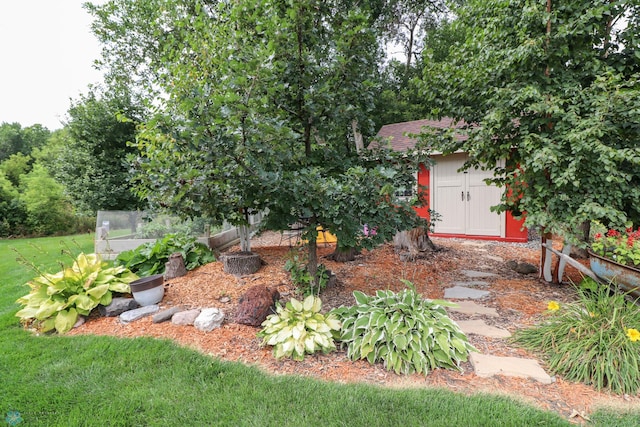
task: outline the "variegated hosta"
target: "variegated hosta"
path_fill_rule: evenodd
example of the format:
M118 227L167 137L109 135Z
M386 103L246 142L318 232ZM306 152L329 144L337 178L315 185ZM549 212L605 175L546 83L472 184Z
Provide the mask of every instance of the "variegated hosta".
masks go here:
M320 298L310 295L301 302L292 298L283 308L280 304L276 304L276 313L269 316L262 324L263 328L257 335L263 338L262 344L273 346L273 353L276 358L289 357L299 361L304 359L305 354L312 354L319 350L327 353L336 349L333 337L333 331L340 331L340 322L332 315L325 316L319 312L322 306Z
M398 293L390 291L377 291L376 296L368 296L358 291L353 292L358 305L347 307L342 307L332 310L342 323L341 333L338 340L347 347L347 356L353 360L365 359L372 363L383 362L386 369L397 373L408 374L416 372L426 374L432 369L440 367L460 370L460 362L467 361L469 351L477 351L468 341L465 335L454 321L449 318L444 307L456 305L445 301L423 299L416 292L412 282L402 281L411 288Z
M107 265L97 254L87 254L81 253L74 262L72 266L54 274L42 274L26 284L31 287L31 292L16 301L24 307L15 314L24 323L29 323L43 333L55 329L60 333L64 333L70 330L76 322L79 315L87 315L99 304L106 305L110 304L112 299L112 292L123 293L130 292L129 284L139 277L124 267L103 268Z

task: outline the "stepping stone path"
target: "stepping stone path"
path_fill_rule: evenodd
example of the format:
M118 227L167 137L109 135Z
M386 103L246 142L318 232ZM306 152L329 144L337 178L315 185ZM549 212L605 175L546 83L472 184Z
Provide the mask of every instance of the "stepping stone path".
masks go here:
M467 320L455 320L466 335L478 335L496 339L505 339L511 336L508 330L487 324L480 316L487 317L499 318L499 314L494 308L486 307L472 300L478 300L491 295L491 282L500 276L492 272L471 270L460 270L464 279L453 282L452 287L445 289L444 298L456 300L457 307L448 308L449 312L459 313L472 317ZM553 382L553 378L546 373L537 360L513 357L504 357L475 353L470 353L470 361L476 374L481 377L487 377L499 375L523 378L530 378L544 384L549 384Z

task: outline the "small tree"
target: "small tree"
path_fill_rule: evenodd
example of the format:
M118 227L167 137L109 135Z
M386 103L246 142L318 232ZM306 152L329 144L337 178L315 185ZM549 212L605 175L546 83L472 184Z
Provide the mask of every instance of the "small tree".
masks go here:
M118 35L149 41L142 32L151 32L158 43L148 51L151 58L145 62L159 78L155 81L166 95L156 118L147 124L137 143L142 155L137 159L139 192L156 205L189 215L201 215L246 225L247 213L266 210L265 226L283 230L291 223L302 222L309 245L308 270L314 278L317 266L316 244L317 226L328 227L343 242L363 242L362 225L375 223L380 229L375 241L390 239L395 232L419 221L409 205L392 200L394 189L412 180L422 152L412 156L382 149L359 156L355 144L355 132L369 127L375 89L372 81L381 56L376 34L370 27L370 10L350 2L307 0L297 2L246 0L212 6L175 0L172 9L158 4L158 19L147 19L154 11L155 0L140 1L135 11L127 1L113 1L96 11L104 41L115 47L127 45ZM112 31L121 22L131 22L143 16L148 20L143 28L131 27L132 33ZM114 67L119 68L129 53L111 56ZM119 14L127 14L127 20L118 20Z

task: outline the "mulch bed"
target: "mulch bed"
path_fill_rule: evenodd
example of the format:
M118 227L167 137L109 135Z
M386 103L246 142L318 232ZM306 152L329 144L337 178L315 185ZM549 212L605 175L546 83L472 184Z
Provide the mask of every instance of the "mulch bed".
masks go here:
M221 328L206 333L189 326L177 326L169 322L153 324L150 317L123 326L116 318L93 317L69 334L92 334L125 337L149 336L168 339L216 358L254 365L269 373L300 375L342 383L361 382L393 387L442 387L465 394L484 392L507 395L543 409L556 412L576 422L583 420L577 413L588 414L598 406L639 407L640 396L618 396L596 391L589 386L567 382L560 378L550 385L544 385L532 380L499 376L488 378L477 377L469 363L462 364L463 372L438 369L426 376L418 375L401 376L387 371L380 365L371 365L365 361L349 361L345 351L307 356L303 362L274 359L270 348L261 348L256 328L233 323L237 301L250 285L261 284L278 288L283 302L296 295L287 273L283 267L292 249L276 234L271 233L252 241L253 249L266 263L255 275L237 277L222 272L222 262L215 262L201 267L180 278L168 280L161 308L167 308L178 305L188 308L218 307L226 313L225 322ZM338 276L337 284L321 293L324 310L355 303L351 292L358 290L371 294L379 289L401 290L405 286L399 279L410 280L424 298L443 298L445 289L464 279L461 270L479 270L500 274L490 287L491 295L478 303L496 309L501 316L484 318L486 323L512 331L531 325L542 319L549 300L568 302L576 295L569 284L551 285L541 282L535 274L524 276L513 271L504 264L509 260L525 261L537 265L539 253L532 245L467 241L455 239L433 239L440 251L426 254L412 261L402 261L390 244L371 251L365 251L352 262L336 263L325 258L333 251L333 246L318 246L321 261ZM482 353L500 356L536 357L504 340L471 335L469 339ZM566 275L576 282L580 280L580 274L570 267ZM452 312L453 319L464 320L466 315Z

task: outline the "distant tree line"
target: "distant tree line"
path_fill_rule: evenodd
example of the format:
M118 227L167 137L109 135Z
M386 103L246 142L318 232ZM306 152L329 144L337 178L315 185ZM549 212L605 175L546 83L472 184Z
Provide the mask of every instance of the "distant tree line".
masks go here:
M141 202L129 189L128 179L129 171L124 159L127 153L133 150L126 143L135 140L136 122L141 119L142 111L125 91L102 91L92 87L89 92L73 102L68 112L68 118L62 129L51 131L39 124L23 127L18 123L1 122L0 127L0 237L36 236L85 232L95 228L95 215L97 210L124 210L141 208Z

